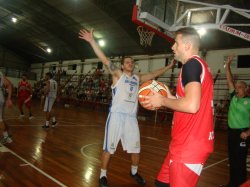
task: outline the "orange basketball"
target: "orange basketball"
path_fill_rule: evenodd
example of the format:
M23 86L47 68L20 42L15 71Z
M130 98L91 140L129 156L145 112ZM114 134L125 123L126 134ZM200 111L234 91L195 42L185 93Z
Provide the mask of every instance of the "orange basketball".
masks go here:
M152 80L150 80L146 82L141 85L139 89L138 95L139 97L138 96L139 103L143 102L144 100L144 98L140 96L148 96L153 95L153 92L152 94L151 89L159 93L163 96L167 96L167 89L168 89L166 85L158 81ZM151 110L155 110L155 108L147 108L145 109ZM141 106L145 107L142 105L141 105Z

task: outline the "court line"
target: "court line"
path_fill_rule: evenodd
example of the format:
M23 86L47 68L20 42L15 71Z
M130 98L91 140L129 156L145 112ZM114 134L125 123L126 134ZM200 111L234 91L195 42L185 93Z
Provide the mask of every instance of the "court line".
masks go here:
M0 146L5 147L8 152L9 152L24 162L31 167L36 170L40 173L54 182L59 185L63 187L67 187L67 186L51 176L42 170L32 164L25 159L20 156L13 151L6 147L1 144L0 145Z
M207 169L214 166L219 164L228 160L228 158L226 158L222 160L214 163L214 164L209 165L203 168L203 170Z
M92 144L87 144L80 149L81 154L85 157L89 159L92 159L98 162L99 163L101 162L100 159L98 159L92 156L88 156L85 152L85 148L86 148L93 145L102 145L102 143L90 143ZM164 150L165 152L165 149L158 147L147 145L141 145L141 147L150 147L155 149ZM123 159L123 158L113 155L111 156L114 157L118 158L122 160L128 161L127 159Z

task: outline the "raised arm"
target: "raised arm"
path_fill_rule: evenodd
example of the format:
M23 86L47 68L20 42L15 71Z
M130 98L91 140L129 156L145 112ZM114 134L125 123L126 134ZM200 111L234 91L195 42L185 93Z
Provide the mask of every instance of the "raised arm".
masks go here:
M93 36L93 28L89 33L87 30L83 29L82 28L79 32L79 38L82 39L86 41L90 44L98 58L101 60L104 65L108 66L110 61L108 59L101 49L100 49Z
M175 60L171 60L173 61L168 65L164 67L151 72L146 74L141 74L140 76L140 80L141 82L145 82L151 79L155 79L154 78L159 76L161 75L172 68L175 64L176 62Z
M235 56L231 55L229 56L228 57L228 58L225 64L226 74L227 81L229 90L234 89L235 89L235 87L232 74L231 70L231 66L230 68L233 59L234 57Z
M84 40L88 42L91 46L97 56L102 62L112 75L116 75L116 74L120 75L122 73L120 69L118 68L112 63L110 61L103 52L98 45L95 40L93 36L93 28L90 32L84 29L81 29L79 32L79 38Z

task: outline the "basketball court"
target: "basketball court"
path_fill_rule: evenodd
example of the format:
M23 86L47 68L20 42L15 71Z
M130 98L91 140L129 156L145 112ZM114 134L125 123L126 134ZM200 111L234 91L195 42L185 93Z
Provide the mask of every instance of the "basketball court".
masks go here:
M6 110L5 119L11 130L14 142L6 146L1 146L0 151L1 175L0 186L50 186L91 187L98 186L99 173L105 122L107 114L108 113L96 110L88 110L77 107L66 108L58 103L56 106L58 125L54 128L43 130L42 126L44 122L44 115L39 106L38 100L34 108L34 113L35 119L29 120L28 118L18 119L19 114L17 110L13 109ZM149 122L139 121L141 134L141 142L142 146L141 159L139 171L145 178L147 182L147 186L154 186L154 180L166 155L170 139L170 121L153 125L154 121ZM218 131L215 135L216 139L215 146L215 151L210 157L201 176L198 187L208 187L215 186L226 183L228 178L228 169L227 144L222 142L226 142L226 132ZM118 150L114 156L110 164L110 169L108 173L110 187L134 187L139 186L129 177L130 163L130 156L123 151L120 144Z
M5 110L4 119L9 128L13 138L13 143L5 145L0 145L0 186L21 187L55 187L59 186L66 187L99 187L99 182L102 147L106 120L108 113L107 106L100 105L96 107L95 103L83 103L79 106L70 105L66 107L61 101L57 102L55 106L58 125L54 128L42 129L45 120L45 116L39 100L34 100L32 106L34 119L29 120L28 117L19 118L19 112L16 106ZM231 23L225 22L231 11L247 20L250 20L250 10L235 8L231 6L184 0L137 0L131 13L131 21L137 25L137 31L140 37L140 45L144 48L149 48L157 35L165 39L172 45L174 38L173 32L180 28L188 26L192 26L198 29L216 30L230 34L249 42L250 40L249 33L245 32L242 28L250 26L250 23ZM159 171L166 155L171 137L171 118L167 118L163 121L155 120L154 116L157 116L157 112L153 111L149 114L153 116L148 121L139 117L139 125L141 137L141 152L139 170L140 174L145 178L147 187L153 187L155 178ZM198 187L216 187L222 184L227 184L229 177L229 170L227 150L227 132L222 130L217 130L215 133L215 144L214 151L209 158L206 164L199 180ZM108 171L108 181L109 187L140 187L129 175L130 167L130 155L124 152L119 143L118 149L111 160ZM197 18L201 16L201 12L206 12L204 18L205 22L199 22ZM248 178L250 178L250 156L248 162Z

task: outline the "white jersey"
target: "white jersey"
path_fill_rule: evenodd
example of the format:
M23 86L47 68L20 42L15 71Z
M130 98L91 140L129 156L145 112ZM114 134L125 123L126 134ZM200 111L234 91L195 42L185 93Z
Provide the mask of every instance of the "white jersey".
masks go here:
M57 82L55 80L51 79L48 81L50 82L50 86L49 91L47 96L51 98L56 98L57 94Z
M122 75L118 81L117 81L116 85L112 86L111 85L112 91L112 105L110 111L111 112L115 112L127 114L136 116L138 105L138 97L139 81L139 77L136 75L132 75L131 77L127 76L129 75L123 74Z

